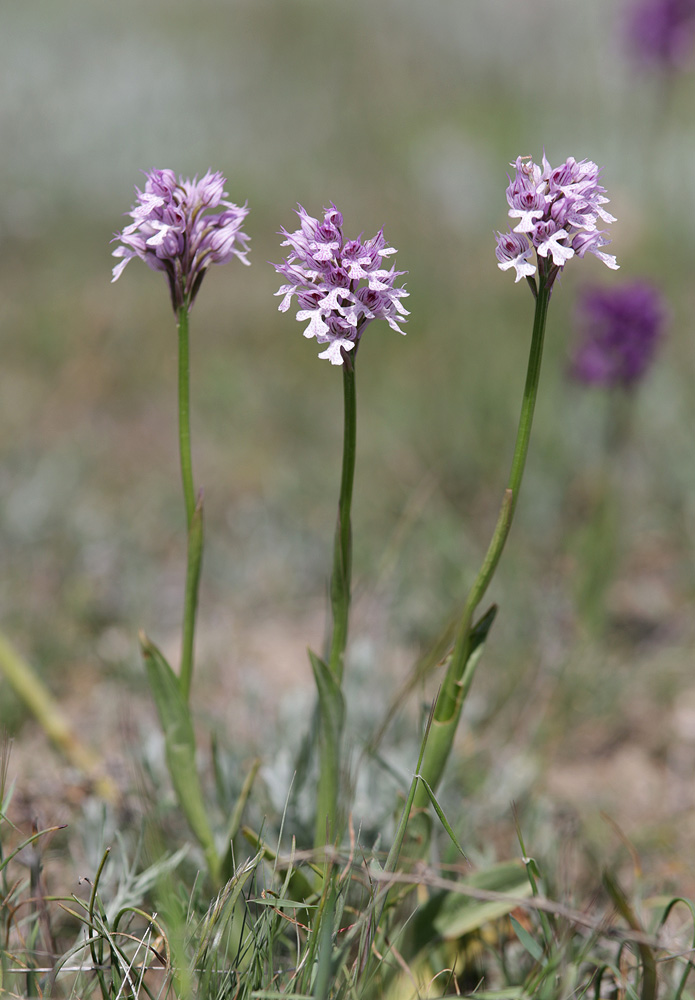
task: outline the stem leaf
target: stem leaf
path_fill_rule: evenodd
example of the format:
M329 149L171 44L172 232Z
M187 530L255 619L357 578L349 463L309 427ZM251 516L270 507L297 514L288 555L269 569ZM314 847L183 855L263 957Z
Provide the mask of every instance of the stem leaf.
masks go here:
M316 847L321 846L327 842L326 838L327 830L329 840L333 839L337 832L337 810L340 779L340 753L345 710L344 699L340 684L326 663L309 649L308 653L314 676L318 694L320 775L317 796L316 827Z
M167 765L178 802L192 830L204 851L213 882L219 881L220 863L209 822L195 759L195 738L189 708L182 694L178 679L162 653L142 632L140 639L149 684L156 706L165 741L165 750Z
M532 895L523 865L515 860L500 863L475 873L463 880L465 884L481 889L504 893L509 899L489 901L477 900L454 893L447 893L441 901L432 923L435 931L446 939L451 940L478 929L484 924L497 919L513 911L520 900Z
M450 839L460 854L467 860L465 853L458 840L445 814L438 801L434 792L425 779L420 776L420 780L424 785L431 802L440 821Z
M542 946L536 940L512 915L510 920L515 933L520 943L536 962L544 966L548 963L545 959Z

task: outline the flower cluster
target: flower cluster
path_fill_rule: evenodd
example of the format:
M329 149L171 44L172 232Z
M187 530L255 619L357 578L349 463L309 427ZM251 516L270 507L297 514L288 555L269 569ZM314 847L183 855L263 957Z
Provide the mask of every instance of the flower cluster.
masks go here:
M517 281L524 277L531 279L537 269L532 259L535 252L539 271L547 286L551 286L557 275L573 256L583 257L589 251L611 268L618 268L615 257L602 252L601 247L610 242L598 227L598 219L608 224L616 219L601 207L606 203L605 190L598 182L599 168L590 160L577 161L571 157L559 167L552 169L544 154L541 167L527 157L519 157L512 165L516 172L506 191L510 218L518 220L513 232L497 233L496 257L502 270L515 268Z
M333 204L325 213L322 222L312 217L300 205L297 212L301 227L290 234L282 228L281 233L286 238L281 245L292 248L287 259L275 268L287 281L276 294L283 296L278 310L285 312L289 309L292 297L296 295L298 307L297 320L307 323L303 336L329 346L318 357L328 359L334 365L342 365L347 352L355 349L367 324L375 319L384 319L394 331L403 333L399 326L408 314L401 301L409 293L393 284L404 272L383 267L384 258L396 253L396 249L387 245L381 230L369 240L345 240L342 233L343 217Z
M192 305L208 265L227 263L234 255L247 265L248 237L240 228L249 210L225 200L225 179L221 173L208 171L200 180L177 180L173 170L165 169L148 172L144 191L137 190L137 203L130 212L133 222L113 238L122 244L114 250L113 256L121 259L113 270L113 281L117 280L130 260L140 256L152 269L165 272L168 279L174 310ZM215 214L204 213L221 206L223 210Z
M574 378L587 384L609 386L632 386L643 376L653 360L666 321L666 309L659 293L650 285L639 282L608 289L593 288L586 291L580 299L578 307L578 318L582 333L582 339L572 358L570 371Z
M635 58L646 66L662 67L666 69L677 69L686 65L695 51L695 0L639 0L629 9L626 26L627 42Z

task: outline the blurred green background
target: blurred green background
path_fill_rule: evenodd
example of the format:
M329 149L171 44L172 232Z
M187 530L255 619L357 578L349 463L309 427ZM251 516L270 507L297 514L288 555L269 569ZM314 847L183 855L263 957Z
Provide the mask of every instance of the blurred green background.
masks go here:
M207 525L196 702L201 718L244 745L280 748L304 725L312 700L305 646L321 644L339 472L342 411L341 374L318 358L291 314L277 313L279 226L293 228L297 201L315 215L333 200L344 214L347 235L372 234L382 225L408 276L410 319L403 339L381 324L371 327L360 350L357 481L354 514L356 592L351 678L354 728L364 732L465 594L494 524L511 456L532 322L532 296L495 266L494 230L507 228L506 173L517 154L598 161L617 221L611 228L618 275L590 257L568 268L553 296L536 426L517 520L490 597L502 605L464 724L449 792L457 800L475 792L493 815L508 813L511 798L570 803L589 824L603 804L638 842L673 850L695 833L695 710L693 380L693 78L664 81L635 71L621 36L625 5L609 0L348 0L147 0L38 0L3 6L0 54L0 625L41 672L89 741L121 746L123 727L143 714L138 740L152 719L135 642L140 626L175 657L184 562L183 513L177 467L175 330L164 280L137 261L111 286L110 237L122 227L144 169L167 166L184 175L222 170L231 200L250 205L251 265L211 269L192 313L192 408L196 481L205 487ZM583 286L646 277L663 290L670 308L669 334L654 370L637 395L632 438L615 473L621 532L600 628L583 614L577 592L592 559L585 536L602 467L606 398L566 380L574 304ZM0 680L0 723L26 740L32 725ZM404 767L412 766L416 711L401 726Z

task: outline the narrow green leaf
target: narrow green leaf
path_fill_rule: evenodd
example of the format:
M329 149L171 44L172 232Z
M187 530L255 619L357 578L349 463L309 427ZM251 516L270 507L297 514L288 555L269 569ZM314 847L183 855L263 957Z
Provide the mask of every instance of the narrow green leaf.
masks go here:
M231 815L227 828L225 836L225 844L227 847L227 854L231 856L231 843L240 828L242 816L253 786L254 781L262 763L261 758L255 758L245 779L240 793Z
M58 703L33 667L21 656L10 642L0 632L0 675L4 675L16 694L32 713L48 737L71 764L94 780L96 789L101 797L113 802L118 799L118 793L112 782L100 774L102 763L99 756L81 742L63 713Z
M237 868L212 902L201 924L198 946L195 959L195 965L204 964L204 955L218 950L226 930L234 922L237 903L249 879L255 872L262 857L262 852L258 852L256 856L247 860Z
M464 702L469 692L476 670L482 656L486 640L497 613L497 605L492 605L476 623L471 630L470 637L470 646L469 653L461 680L462 694Z
M281 909L285 908L294 909L300 908L305 910L316 909L318 904L309 904L303 901L286 898L276 897L271 896L264 898L255 898L248 901L260 906L266 906Z
M425 779L420 776L420 780L424 785L429 796L431 802L439 819L452 842L461 855L466 858L465 852L464 852L437 799L433 791Z
M544 966L547 963L543 953L543 948L521 924L511 915L510 919L516 935L520 943L536 962Z
M181 691L178 679L160 651L142 632L140 638L149 684L156 706L165 741L165 751L168 768L177 799L192 831L203 848L212 880L218 884L220 875L220 862L208 818L195 759L195 738L189 708Z
M513 811L517 835L521 849L521 856L524 863L531 888L534 897L544 894L544 882L539 868L534 858L528 855L521 826L515 805ZM552 927L552 918L543 911L539 911L539 919L547 947L551 948L554 938Z
M309 656L317 687L321 717L331 732L342 731L344 717L344 699L342 691L338 683L326 663L311 650L307 650Z
M345 711L344 698L339 682L322 659L310 650L308 652L317 687L319 708L319 742L320 770L317 794L315 846L321 847L336 837L338 824L337 816L341 766L340 762L342 735Z
M522 987L515 986L496 990L489 991L481 990L476 990L474 994L475 1000L536 1000L526 992ZM449 1000L448 996L441 999L444 1000Z
M433 790L437 789L444 773L451 751L461 711L471 687L477 666L483 654L486 639L494 621L497 611L497 605L492 605L472 628L469 637L469 653L460 679L456 681L456 698L457 708L448 719L438 718L442 700L447 701L444 687L449 681L452 668L452 653L447 660L447 674L435 704L435 715L428 736L420 772L423 779L416 792L414 805L417 810L426 809L429 797L427 785ZM423 857L429 842L429 836L425 830L426 835L422 840L419 854Z
M23 849L36 842L43 836L66 828L66 824L62 824L37 831L22 841L8 854L4 856L0 856L0 874L9 864Z
M314 894L314 889L300 868L292 868L289 873L288 885L295 898L305 900ZM256 849L262 851L263 858L275 866L278 859L277 852L264 843L260 835L246 826L241 831L246 840ZM318 875L322 874L319 867L310 863L309 867Z
M331 888L325 909L320 920L320 926L313 932L319 936L318 954L313 994L314 1000L328 1000L330 988L334 978L333 959L333 948L332 944L335 907L335 890Z
M419 775L434 714L435 699L431 706L430 711L421 742L416 772L413 776L407 796L403 806L393 842L385 863L385 872L392 872L396 870L407 832L413 841L412 829L420 820L424 820L423 838L429 839L430 819L428 814L422 813L415 817L412 816L412 809L420 779ZM386 888L379 896L376 906L374 924L375 934L380 925L386 905L390 889Z
M532 892L523 867L517 860L501 863L475 873L463 880L463 884L476 888L499 892L511 897L507 900L481 901L451 892L444 895L432 922L434 930L446 939L457 938L509 913L518 905L518 900L527 898Z
M314 1000L312 995L301 993L290 993L266 990L257 990L250 994L252 1000Z
M695 925L695 904L691 901L683 897L675 897L668 902L660 922L659 929L662 930L671 913L675 906L681 903L688 909ZM680 1000L692 969L691 961L687 961L681 979L674 995L674 1000ZM695 951L695 936L693 940L692 950Z
M642 979L641 1000L656 1000L658 983L656 959L653 951L646 942L638 942L638 949L642 963ZM626 895L617 881L609 872L604 872L603 879L604 886L621 916L633 930L643 933L643 928L628 900Z

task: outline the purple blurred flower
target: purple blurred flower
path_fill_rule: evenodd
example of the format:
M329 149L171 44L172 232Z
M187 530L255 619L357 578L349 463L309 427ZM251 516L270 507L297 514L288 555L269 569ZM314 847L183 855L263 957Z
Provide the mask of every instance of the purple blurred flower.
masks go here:
M329 345L318 357L328 359L334 365L343 365L344 353L355 349L365 328L373 319L384 319L394 331L403 333L399 326L409 314L400 301L409 294L403 287L394 287L395 280L406 272L384 267L384 258L396 253L396 248L387 245L381 229L372 239L345 240L342 233L343 217L333 204L325 213L322 222L312 217L300 205L297 212L301 227L290 234L283 228L280 234L286 237L281 245L292 249L283 264L273 266L287 281L276 294L284 296L278 309L283 312L289 309L292 297L296 295L299 308L296 319L307 324L303 335L308 338L315 337L318 343Z
M113 251L113 256L121 259L113 269L112 281L116 281L131 258L140 257L153 269L167 273L174 311L185 305L190 308L200 287L205 271L210 264L224 264L235 256L247 265L248 237L240 228L249 210L224 200L225 178L218 172L208 171L204 177L177 181L173 171L166 169L147 172L144 192L137 189L137 203L129 213L134 221L113 238L122 244ZM208 210L222 206L223 211L213 214L203 214Z
M514 267L517 281L535 275L536 265L532 260L533 252L540 271L549 288L568 260L575 256L582 257L589 251L611 268L618 269L615 257L604 253L600 248L610 242L605 235L605 231L597 228L599 221L609 223L616 220L602 206L608 202L604 189L598 182L599 168L590 160L577 161L570 157L560 167L553 169L543 154L542 166L537 165L528 157L519 157L512 165L516 172L506 191L510 218L518 220L513 232L497 233L496 255L502 271Z
M636 58L646 66L662 67L668 69L682 68L690 59L695 48L695 0L637 0L627 12L626 31L627 41Z
M629 387L641 379L652 362L665 325L667 311L659 291L645 283L637 282L607 289L593 288L586 291L580 299L577 310L582 339L572 358L570 370L573 377L587 384Z

